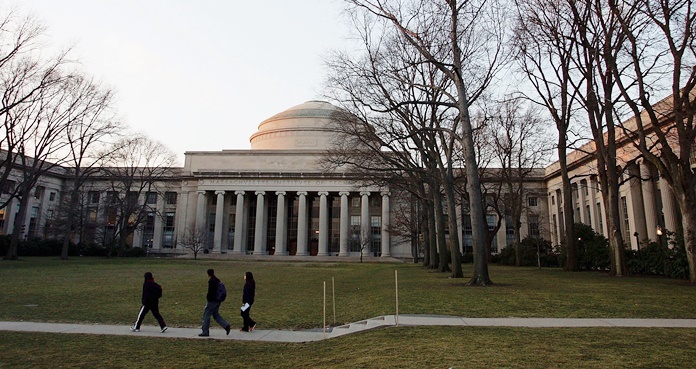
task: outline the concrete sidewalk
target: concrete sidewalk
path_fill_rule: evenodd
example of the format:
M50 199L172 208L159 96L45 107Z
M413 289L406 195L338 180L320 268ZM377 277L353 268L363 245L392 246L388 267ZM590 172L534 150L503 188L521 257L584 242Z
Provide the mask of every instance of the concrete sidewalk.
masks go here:
M686 328L696 328L696 319L638 319L604 318L567 319L561 318L469 318L450 316L412 315L386 315L327 329L324 333L321 329L310 331L271 330L257 329L252 332L242 332L234 330L228 335L221 329L211 329L211 337L198 337L201 328L182 328L170 327L165 333L161 333L158 326L142 326L140 332L131 332L129 326L119 325L76 324L29 322L0 322L0 331L67 333L159 337L195 339L222 339L273 342L309 342L338 337L371 329L397 326L456 326L501 327L556 328L601 327Z

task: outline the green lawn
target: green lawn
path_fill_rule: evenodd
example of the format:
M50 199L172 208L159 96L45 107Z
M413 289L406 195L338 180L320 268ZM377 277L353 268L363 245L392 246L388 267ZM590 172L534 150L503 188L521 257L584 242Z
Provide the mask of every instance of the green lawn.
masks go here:
M333 324L332 279L335 283L337 325L395 312L394 275L398 270L400 314L440 314L473 317L545 317L696 318L696 289L685 281L656 278L612 278L600 273L567 273L554 269L491 267L492 288L465 287L466 279L452 279L413 264L301 263L127 258L115 259L81 258L63 261L52 258L24 258L18 261L0 261L0 320L19 320L131 325L139 308L143 272L151 271L165 290L159 308L171 327L197 327L200 323L207 284L206 269L212 267L226 284L229 295L220 312L230 321L241 325L237 310L240 304L244 272L253 271L257 282L257 296L252 315L262 329L304 329L322 326L323 283L327 285L327 321ZM0 367L43 367L59 363L67 367L388 367L482 368L487 367L624 367L628 368L687 367L696 361L696 329L625 329L621 328L541 329L450 327L401 327L377 330L326 341L303 344L190 340L0 332ZM147 316L145 325L155 325L154 318ZM465 275L470 275L470 265L465 265Z

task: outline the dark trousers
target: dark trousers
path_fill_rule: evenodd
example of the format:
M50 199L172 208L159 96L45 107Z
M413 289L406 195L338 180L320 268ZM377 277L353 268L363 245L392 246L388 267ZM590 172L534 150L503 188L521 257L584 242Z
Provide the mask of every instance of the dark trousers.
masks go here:
M241 311L241 317L242 315L244 325L243 328L244 331L250 331L248 330L256 324L257 323L250 318L250 314L251 306L244 311Z
M146 314L151 311L153 315L159 323L160 328L164 328L166 325L159 311L158 304L148 304L142 306L138 315L137 320L135 324L135 329L139 329Z

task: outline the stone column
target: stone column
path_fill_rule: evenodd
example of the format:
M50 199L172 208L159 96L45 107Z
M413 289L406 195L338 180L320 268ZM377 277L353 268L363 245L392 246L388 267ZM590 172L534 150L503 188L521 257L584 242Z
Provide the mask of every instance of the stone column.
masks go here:
M196 222L196 230L199 232L203 232L208 229L206 229L206 199L205 197L206 193L205 191L197 191L198 197L197 207Z
M596 197L598 185L597 181L597 177L594 175L589 178L588 184L590 187L590 195L589 202L591 213L591 227L598 233L603 234L603 230L599 229L599 221L598 216L597 201Z
M369 255L370 250L370 225L369 202L369 198L370 192L364 191L360 192L361 198L361 232L360 239L362 251L362 255Z
M276 191L277 199L277 205L276 228L275 255L288 255L287 248L286 228L285 203L285 196L286 192L282 191Z
M637 162L640 168L641 184L644 205L647 236L647 240L654 242L658 241L656 230L659 222L656 211L657 207L655 187L650 168L650 164L643 159L639 159Z
M329 230L328 223L329 217L327 200L328 192L319 192L320 199L319 222L318 256L328 256L328 248Z
M507 215L503 214L502 216L501 225L499 228L495 238L497 250L499 252L505 247L507 246L507 218L506 220Z
M307 192L301 191L297 193L299 198L298 201L299 202L298 209L298 220L297 243L297 247L296 256L304 256L309 255L308 250L308 225L307 202L306 198Z
M264 236L265 232L264 225L264 199L265 191L256 191L257 198L256 207L255 227L254 250L255 255L265 254L265 247Z
M339 245L340 249L339 256L349 256L348 237L350 225L349 216L348 202L348 198L349 192L338 192L341 197L340 204L340 220L339 241Z
M590 214L586 214L585 208L586 204L586 192L588 184L586 180L578 182L579 200L580 198L579 205L580 212L579 216L580 222L587 225L590 225L591 221L586 217ZM584 185L583 187L583 183L585 183Z
M235 214L235 231L233 249L233 253L244 253L243 248L242 250L243 245L244 223L243 214L244 216L244 191L235 191L235 195L237 196Z
M664 217L665 224L663 226L671 232L675 232L677 229L677 220L676 207L674 201L674 197L672 191L667 182L664 178L661 178L660 181L661 196L662 202L662 210Z
M390 221L390 200L389 198L390 194L387 190L381 193L382 197L382 208L381 231L381 257L390 257L390 234L388 229Z
M216 196L217 194L216 205L215 221L214 232L214 244L213 251L222 253L223 250L222 245L223 227L223 223L224 203L225 191L215 191Z

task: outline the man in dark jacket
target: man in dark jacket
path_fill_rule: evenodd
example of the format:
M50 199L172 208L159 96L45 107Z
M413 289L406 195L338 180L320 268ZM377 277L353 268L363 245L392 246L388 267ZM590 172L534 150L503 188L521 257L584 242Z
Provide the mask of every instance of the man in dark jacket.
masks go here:
M219 313L221 301L218 300L218 286L221 282L215 275L213 269L208 269L207 272L209 278L208 285L208 289L206 297L207 302L204 311L202 322L202 333L198 335L201 337L207 337L210 335L209 328L211 315L215 320L215 321L225 329L227 335L229 335L231 329L230 325Z
M150 311L157 320L163 333L168 329L159 311L158 305L159 299L162 295L162 287L155 282L151 272L147 272L143 275L145 280L143 284L142 295L142 305L135 324L131 327L131 331L135 332L139 332L143 320L146 314Z

